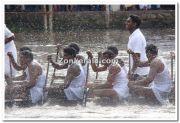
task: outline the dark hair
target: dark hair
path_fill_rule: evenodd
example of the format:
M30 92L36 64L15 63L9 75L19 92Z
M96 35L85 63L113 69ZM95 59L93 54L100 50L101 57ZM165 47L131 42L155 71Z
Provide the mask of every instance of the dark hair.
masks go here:
M76 49L73 47L68 47L70 46L66 47L63 49L63 52L73 56L75 57L76 55Z
M33 59L33 53L27 50L25 50L21 52L22 55L31 60L30 61L34 60Z
M114 58L114 54L115 55L111 50L105 50L107 51L103 52L103 55L106 55L107 54L109 58Z
M21 52L26 50L32 52L32 50L28 47L22 47L18 50Z
M76 54L78 54L80 50L80 49L77 43L71 42L73 43L71 43L67 46L72 47L76 50Z
M118 55L118 51L117 47L113 46L108 46L107 49L112 51L115 55Z
M139 16L135 15L131 15L129 16L133 22L137 23L137 27L136 25L137 29L141 24L141 20Z
M146 46L146 54L149 53L154 55L158 55L158 50L157 46L153 45L154 44L150 44Z

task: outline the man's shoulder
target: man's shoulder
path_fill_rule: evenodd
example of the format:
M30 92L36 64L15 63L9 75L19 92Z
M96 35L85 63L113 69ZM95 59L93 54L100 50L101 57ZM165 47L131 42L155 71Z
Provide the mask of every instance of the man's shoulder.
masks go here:
M151 63L150 65L153 66L158 66L156 67L161 66L159 65L163 63L161 59L159 58L155 58Z
M69 68L75 70L79 69L80 68L78 64L74 63L72 63Z

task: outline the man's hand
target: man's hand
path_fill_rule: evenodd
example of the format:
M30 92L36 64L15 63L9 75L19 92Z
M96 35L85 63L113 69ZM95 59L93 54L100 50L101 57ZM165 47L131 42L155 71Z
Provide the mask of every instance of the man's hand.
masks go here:
M132 81L133 80L135 79L134 76L131 71L128 71L128 80Z
M127 52L128 54L132 54L133 56L134 52L130 49L128 49Z
M123 59L118 59L118 62L122 68L124 65L124 61L121 60Z
M86 52L89 58L92 59L93 57L92 53L90 52L92 51L88 51Z
M7 54L11 60L13 57L12 52L8 52Z
M47 60L51 62L52 60L52 55L48 55L47 58Z
M62 50L63 45L61 44L57 44L57 46L58 52L61 48Z
M174 59L175 59L175 53L174 52L170 52L171 58Z
M102 54L101 50L99 53L98 51L98 58L101 58L103 54Z
M131 79L128 83L128 87L130 88L134 85L135 81L131 81Z

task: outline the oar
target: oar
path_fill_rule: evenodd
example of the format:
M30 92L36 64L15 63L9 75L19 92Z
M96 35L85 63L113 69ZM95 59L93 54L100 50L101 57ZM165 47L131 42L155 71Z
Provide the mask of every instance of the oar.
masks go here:
M45 89L47 85L48 76L49 70L49 59L48 62L47 69L45 82L44 89ZM44 103L45 91L43 91L43 92L42 105Z
M98 61L97 65L99 68L99 65L100 57L98 53ZM96 72L96 79L98 79L98 72Z
M9 84L12 83L12 78L14 78L12 77L12 64L11 64L11 61L9 57L9 65L10 65L10 79L9 82L6 82L9 83ZM10 82L10 83L9 82Z
M56 68L54 68L54 69L51 82L50 85L52 85L54 81L55 74L56 70ZM55 62L56 61L57 63L59 52L60 51L58 47L57 49Z
M12 66L10 58L9 57L10 70L10 83L9 84L13 83L12 82ZM12 103L14 99L13 100L12 93L11 91L10 96L11 94L10 102Z
M87 99L87 92L88 90L87 85L89 72L89 58L88 56L87 67L86 80L84 90L82 104L85 108L86 107Z
M173 58L171 53L171 79L173 82Z
M131 70L131 63L130 54L128 55L129 57L129 73ZM130 72L130 74L131 74L131 73Z

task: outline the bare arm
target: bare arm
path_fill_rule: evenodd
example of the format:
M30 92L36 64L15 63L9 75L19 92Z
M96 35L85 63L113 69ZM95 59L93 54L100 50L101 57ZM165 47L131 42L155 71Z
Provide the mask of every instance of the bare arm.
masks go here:
M10 42L15 39L15 36L11 36L11 37L5 39L5 44L9 43Z
M57 63L51 60L50 62L51 62L53 67L60 70L60 69L64 69L68 68L68 64L64 64L60 65Z
M10 60L11 60L13 67L18 71L24 70L25 69L25 65L24 67L17 64L15 60L14 59L13 54L12 56L12 52L8 52L7 55L8 55Z
M54 68L59 69L66 69L68 66L68 64L64 64L60 65L52 60L52 55L48 55L47 60L51 63Z
M158 73L158 71L161 65L159 62L155 61L153 61L150 65L150 71L148 75L145 79L137 81L136 80L134 84L139 85L147 85L153 81L155 77Z
M138 53L134 53L130 48L127 52L130 54L132 54L133 60L134 62L132 70L133 69L134 72L136 68L139 67L146 67L150 66L150 65L149 61L147 61L141 62L140 59L140 54Z
M106 83L99 85L95 85L94 89L95 87L95 89L106 88L112 88L113 85L112 84L115 80L116 75L121 71L121 69L118 65L114 65L110 67L112 68L110 69L108 74Z
M36 83L39 75L42 73L42 70L40 66L35 65L31 65L28 67L30 80L29 81L26 85L26 88L30 88L34 86L35 86Z
M13 78L14 82L15 81L25 80L26 76L26 73L24 71L23 74L20 76Z
M93 60L93 56L91 52L89 51L87 51L87 54L91 61L91 66L94 72L98 72L107 70L107 66L98 67L94 62Z

